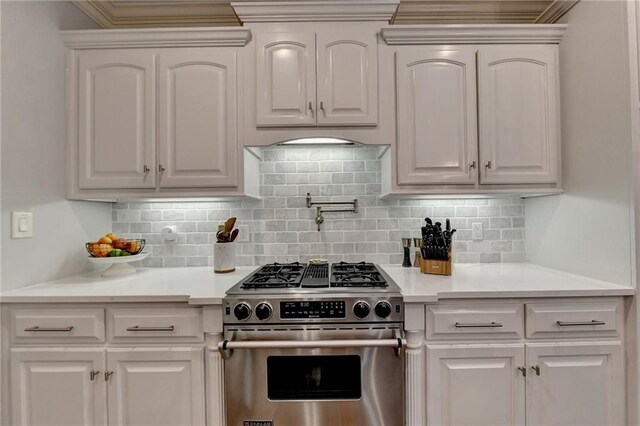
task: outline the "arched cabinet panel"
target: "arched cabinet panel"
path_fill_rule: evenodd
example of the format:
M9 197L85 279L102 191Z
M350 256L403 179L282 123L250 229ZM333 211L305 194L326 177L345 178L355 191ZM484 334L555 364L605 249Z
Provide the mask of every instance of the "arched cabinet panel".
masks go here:
M220 187L237 185L237 104L236 81L236 53L219 49L204 48L177 50L160 54L158 63L159 81L158 89L159 119L158 150L159 148L159 187Z

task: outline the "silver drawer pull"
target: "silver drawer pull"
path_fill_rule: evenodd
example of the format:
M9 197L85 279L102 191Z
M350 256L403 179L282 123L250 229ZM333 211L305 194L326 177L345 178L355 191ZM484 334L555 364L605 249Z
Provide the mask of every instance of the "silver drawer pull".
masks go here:
M173 325L165 327L141 327L136 325L136 326L129 327L125 330L128 331L139 331L158 332L162 332L171 331L171 332L175 330L175 326Z
M503 327L503 324L494 322L486 323L464 323L456 322L455 325L456 328L499 328Z
M557 325L561 327L570 326L592 326L597 325L601 326L606 325L606 321L596 320L592 320L590 321L566 322L562 321L557 321Z
M43 327L36 326L32 327L26 328L23 330L26 332L68 332L72 331L74 327L73 326L63 327Z

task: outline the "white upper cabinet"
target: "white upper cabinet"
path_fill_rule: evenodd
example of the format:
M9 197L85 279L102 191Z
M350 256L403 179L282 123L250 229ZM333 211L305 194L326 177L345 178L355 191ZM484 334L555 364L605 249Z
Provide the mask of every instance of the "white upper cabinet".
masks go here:
M158 62L158 100L159 120L158 133L159 187L216 187L235 186L237 182L237 124L236 51L212 48L174 49L160 52Z
M488 184L539 184L556 182L558 178L559 132L559 98L558 87L557 46L545 45L511 45L507 46L485 46L480 48L478 58L480 158L482 163L480 182Z
M84 51L78 54L78 135L78 185L82 189L117 188L155 188L155 173L150 173L155 167L155 54L145 50L133 50L115 49L106 51Z
M317 94L319 109L317 120L318 125L376 125L378 114L377 81L377 39L374 33L369 34L360 32L345 31L318 32L317 39L317 55L318 59L317 70Z
M256 126L261 127L326 126L376 126L378 118L377 36L375 32L344 30L313 33L258 33L256 37Z
M257 83L256 87L257 95L257 126L315 126L316 122L315 106L316 102L316 82L315 33L258 33L256 42L257 56Z
M251 167L245 168L241 156L239 129L242 121L238 114L244 101L243 90L244 56L241 49L251 40L251 31L241 28L182 28L134 30L123 33L107 31L64 31L61 36L67 48L67 70L68 198L102 200L177 197L204 197L257 195L258 175Z
M397 82L397 176L398 184L472 184L476 182L477 170L476 92L475 49L470 47L443 49L435 47L420 47L407 51L396 52Z

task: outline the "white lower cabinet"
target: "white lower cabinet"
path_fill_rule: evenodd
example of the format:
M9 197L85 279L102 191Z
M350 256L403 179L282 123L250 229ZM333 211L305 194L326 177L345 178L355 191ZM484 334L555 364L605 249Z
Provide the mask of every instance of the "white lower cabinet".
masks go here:
M177 347L173 348L107 348L107 372L112 374L107 383L109 425L205 425L204 392L204 365L202 348Z
M624 363L622 343L614 342L588 342L531 344L527 345L527 361L530 366L527 384L527 424L532 425L578 425L583 426L594 425L625 425Z
M429 425L466 425L471 426L488 425L523 425L525 418L525 382L516 372L524 366L524 344L497 344L495 345L427 345L427 417Z
M15 348L11 350L11 369L12 425L136 425L205 425L204 372L203 348L199 347L138 348L110 348L106 350L102 348L73 349L57 348Z
M10 371L12 407L11 425L48 425L106 425L105 386L103 375L105 360L105 353L103 348L80 349L52 348L15 348L10 351Z
M429 426L454 425L458 426L501 425L556 426L609 426L626 424L626 406L623 331L619 324L623 323L621 299L586 301L576 299L568 302L561 300L525 303L526 319L522 309L513 309L517 301L501 303L505 308L501 310L490 304L442 304L426 306L426 419ZM498 340L502 335L489 336L486 331L495 328L510 330L520 330L523 320L531 338L516 337L507 342ZM436 334L428 330L445 330L450 322L469 331L465 334L444 333ZM542 330L555 337L539 341ZM504 311L514 312L511 316L495 317L496 313ZM434 335L442 336L438 340L428 338ZM471 343L463 339L474 339Z
M2 309L3 334L2 370L2 397L10 409L2 408L1 425L86 426L205 425L205 380L204 337L202 308L152 304L135 306L82 306L30 305ZM118 344L127 341L126 346Z

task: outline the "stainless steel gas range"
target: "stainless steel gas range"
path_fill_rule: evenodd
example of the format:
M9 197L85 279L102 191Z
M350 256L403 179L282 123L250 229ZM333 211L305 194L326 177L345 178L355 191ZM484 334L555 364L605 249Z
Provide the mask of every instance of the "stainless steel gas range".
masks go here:
M343 425L398 426L404 423L404 364L402 356L405 343L402 337L403 305L399 287L376 265L369 263L341 263L330 264L271 264L261 267L250 276L229 290L224 300L224 341L218 345L225 358L225 395L228 426L298 426Z

